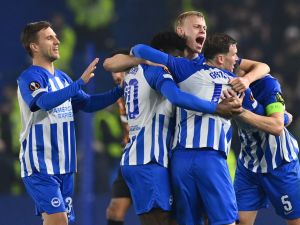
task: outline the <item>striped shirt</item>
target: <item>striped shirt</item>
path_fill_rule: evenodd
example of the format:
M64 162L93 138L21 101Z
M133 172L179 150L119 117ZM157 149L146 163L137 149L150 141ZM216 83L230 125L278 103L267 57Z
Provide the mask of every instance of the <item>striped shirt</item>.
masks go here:
M280 136L275 136L259 130L249 125L243 123L239 121L238 124L238 131L241 143L241 153L240 151L239 159L246 168L256 173L266 173L272 171L283 163L298 160L298 156L299 149L297 141L289 131L285 128L284 129ZM265 107L275 102L280 102L284 103L281 97L281 90L280 85L276 79L269 75L253 83L250 87L256 100Z
M126 146L121 161L121 165L142 165L150 162L154 162L166 167L168 166L168 154L170 147L174 129L173 114L174 114L173 107L169 101L163 96L159 92L162 82L167 79L172 79L171 75L165 73L161 68L155 67L151 67L144 65L139 65L139 66L132 68L125 77L125 90L124 92L126 111L129 127L129 142Z
M230 147L232 135L231 121L217 115L208 114L177 108L176 119L176 125L174 138L173 149L177 146L188 149L211 148L214 150L220 151L226 155L228 154ZM168 67L173 75L181 90L185 91L203 99L216 102L220 102L221 101L220 97L223 90L230 88L228 82L234 75L228 71L202 64L182 58L175 58L169 55Z
M35 108L35 103L39 95L44 92L51 92L59 90L69 85L72 81L68 76L59 70L55 70L54 76L45 69L38 66L31 66L20 75L18 79L18 97L22 120L22 128L20 136L21 148L19 156L21 164L21 177L29 176L36 171L45 174L62 174L76 171L75 133L73 112L71 99L48 111L39 110Z

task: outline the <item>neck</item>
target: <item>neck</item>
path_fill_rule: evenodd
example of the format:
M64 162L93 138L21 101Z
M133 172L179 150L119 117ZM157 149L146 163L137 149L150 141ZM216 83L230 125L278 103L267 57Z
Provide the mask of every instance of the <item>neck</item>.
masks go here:
M54 74L54 67L53 62L51 62L43 60L37 59L33 59L33 61L32 65L38 66L42 67L47 70L52 74Z
M198 57L199 54L192 51L188 48L185 50L185 57L191 60L197 57Z

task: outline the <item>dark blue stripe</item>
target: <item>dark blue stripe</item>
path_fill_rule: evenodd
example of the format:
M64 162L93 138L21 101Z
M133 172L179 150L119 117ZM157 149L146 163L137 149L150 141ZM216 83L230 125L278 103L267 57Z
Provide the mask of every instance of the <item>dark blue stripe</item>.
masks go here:
M168 129L166 139L166 144L168 148L168 152L172 147L172 139L174 135L175 127L175 123L174 118L170 118L168 126Z
M159 117L159 133L158 140L159 148L159 152L158 163L162 165L164 164L163 160L164 156L164 151L166 150L163 141L163 136L164 124L165 116L160 114Z
M194 127L193 144L193 148L199 148L200 144L200 133L202 122L202 117L200 116L195 115L194 120Z
M184 147L186 146L187 130L187 111L181 108L180 109L180 117L181 115L180 122L181 129L180 132L180 145Z
M213 118L209 118L208 125L208 132L207 143L207 147L209 147L213 148L214 144L214 138L215 124L215 120Z
M41 124L37 124L36 126L35 124L36 141L37 153L39 165L40 171L42 173L47 173L47 169L44 158L44 147L43 130L43 125Z
M70 172L69 157L69 144L68 139L69 141L68 126L68 122L63 122L63 134L64 146L65 162L65 169L66 173Z
M136 153L137 163L139 165L144 163L144 152L145 148L144 143L144 134L145 128L143 127L140 131L137 137Z
M277 146L276 151L276 155L275 159L276 165L279 165L282 160L282 157L285 157L282 155L281 157L281 152L282 154L284 153L280 151L282 151L280 141L280 137L275 137L276 142ZM270 168L272 168L271 166ZM269 147L269 144L268 145Z
M124 148L124 154L123 152L124 156L124 162L123 164L125 165L129 165L129 153L132 146L136 138L136 136L133 136L129 141L128 145L127 143L125 150Z
M219 149L220 150L226 152L225 145L225 135L224 128L224 124L222 124L220 135L219 140L219 145L218 143Z
M25 154L27 144L27 140L25 139L22 143L23 153L22 158L22 162L24 166L24 173L26 177L28 174L27 167L26 169Z
M154 151L155 143L155 123L156 115L154 115L154 117L152 119L152 131L151 138L152 136L151 141L151 147L150 158L151 160L155 159Z
M76 170L76 147L75 132L74 121L71 121L70 124L70 134L71 154L70 171L71 172L75 172Z
M35 170L33 156L32 140L32 127L30 128L29 137L29 144L28 142L29 146L28 144L29 150L29 155L30 163L32 170L33 173Z
M214 87L214 92L212 97L212 101L214 102L218 102L221 95L222 88L222 84L215 84Z
M50 128L51 146L51 154L53 170L54 174L58 174L60 173L59 166L59 156L58 149L57 132L57 124L50 124Z
M251 153L251 149L250 147L252 142L251 141L248 136L246 132L243 132L245 135L246 140L245 141L246 144L245 149L248 154L248 155L250 158L250 159L248 163L248 167L251 171L253 169L254 165L254 159Z

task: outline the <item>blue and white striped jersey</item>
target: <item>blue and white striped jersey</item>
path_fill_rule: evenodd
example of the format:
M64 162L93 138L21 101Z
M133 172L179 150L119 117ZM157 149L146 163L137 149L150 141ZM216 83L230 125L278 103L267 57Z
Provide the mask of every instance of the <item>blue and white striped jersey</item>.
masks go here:
M275 136L259 130L249 125L239 121L237 124L238 126L238 131L241 143L241 149L239 159L246 168L256 173L264 173L269 172L276 168L283 163L298 160L298 156L299 148L296 140L289 131L285 127L280 136ZM284 102L281 96L281 89L278 81L270 75L269 75L251 84L251 89L256 100L265 107L275 102Z
M207 114L194 111L177 108L175 133L173 147L179 146L183 148L206 148L208 147L223 152L226 156L229 152L232 135L231 121L217 115ZM228 71L213 67L183 58L176 58L169 55L168 65L167 65L173 75L181 90L185 91L203 99L216 102L221 102L220 98L222 91L230 87L228 83L229 79L236 76L234 74Z
M174 112L172 104L159 92L162 82L167 79L173 79L171 75L166 73L161 67L150 67L146 65L139 65L138 67L133 67L125 77L125 92L124 90L126 111L130 130L129 133L130 141L126 146L121 161L121 165L139 165L146 164L150 162L155 162L165 167L168 167L168 153L171 144L171 140L173 136L174 126L173 116Z
M34 172L39 172L45 174L62 174L76 171L75 131L73 113L71 99L56 107L48 111L41 110L35 105L38 96L44 92L52 92L63 88L67 86L72 82L70 78L61 71L55 70L54 76L45 69L38 66L31 66L20 75L18 79L18 97L22 120L22 130L20 136L21 148L19 156L21 164L21 177L29 176Z

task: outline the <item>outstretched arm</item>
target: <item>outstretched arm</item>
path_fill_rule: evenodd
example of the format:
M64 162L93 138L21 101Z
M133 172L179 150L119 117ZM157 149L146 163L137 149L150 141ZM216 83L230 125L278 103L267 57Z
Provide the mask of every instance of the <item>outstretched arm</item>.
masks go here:
M121 54L117 54L107 59L106 58L103 64L104 69L111 72L122 72L127 70L132 67L136 66L145 62L145 60L129 55Z

